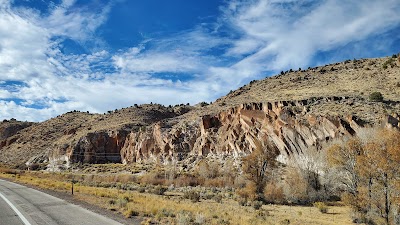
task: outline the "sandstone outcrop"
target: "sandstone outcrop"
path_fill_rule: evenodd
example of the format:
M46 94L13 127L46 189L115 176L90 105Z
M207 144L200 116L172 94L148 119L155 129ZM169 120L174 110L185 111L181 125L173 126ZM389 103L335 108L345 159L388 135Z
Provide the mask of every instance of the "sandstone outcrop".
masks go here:
M318 99L298 101L284 101L265 103L256 103L242 104L238 106L214 115L205 115L189 123L178 123L171 127L163 127L163 123L158 123L142 132L132 132L128 135L124 146L121 150L121 158L123 163L147 160L167 160L174 158L180 160L188 156L226 155L241 156L256 149L255 138L264 143L269 139L278 147L281 153L281 160L285 161L294 155L303 154L311 145L319 149L322 143L340 137L354 135L360 127L356 119L352 116L343 117L339 116L316 116L307 112L307 106ZM339 98L334 97L325 99L325 101L335 101L343 100L347 98Z

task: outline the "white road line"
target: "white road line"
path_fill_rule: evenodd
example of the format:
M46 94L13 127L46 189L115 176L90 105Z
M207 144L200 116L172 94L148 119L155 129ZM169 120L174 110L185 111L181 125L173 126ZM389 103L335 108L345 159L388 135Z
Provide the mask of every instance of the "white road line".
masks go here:
M31 225L31 224L22 214L6 197L1 193L0 192L0 197L11 207L20 218L25 225Z

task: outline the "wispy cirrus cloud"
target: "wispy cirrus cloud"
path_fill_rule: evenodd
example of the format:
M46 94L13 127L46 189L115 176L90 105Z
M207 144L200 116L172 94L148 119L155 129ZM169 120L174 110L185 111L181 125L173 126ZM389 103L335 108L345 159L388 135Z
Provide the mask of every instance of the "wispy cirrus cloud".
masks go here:
M54 37L61 36L61 38L66 37L74 40L84 44L89 41L99 41L95 35L96 29L100 26L108 19L108 15L110 11L112 6L112 2L97 8L90 8L84 7L80 8L74 7L76 0L63 0L62 4L58 5L54 9L45 19L41 18L35 22L41 27L45 27L48 32Z
M344 1L328 0L321 1L309 0L298 1L284 0L268 1L232 1L226 9L227 19L236 30L241 33L241 37L235 43L233 48L229 49L227 54L249 55L239 63L250 64L263 64L269 62L265 69L279 70L283 68L296 67L312 64L311 59L320 52L333 50L344 46L348 44L358 42L370 38L374 35L381 34L392 29L399 29L400 19L400 2L393 0ZM373 43L376 40L368 40Z

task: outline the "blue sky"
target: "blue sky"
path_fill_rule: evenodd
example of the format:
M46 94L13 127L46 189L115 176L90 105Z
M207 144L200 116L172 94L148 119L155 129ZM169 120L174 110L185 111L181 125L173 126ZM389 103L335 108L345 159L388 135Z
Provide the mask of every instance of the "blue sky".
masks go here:
M166 104L210 102L251 81L273 75L291 68L303 68L355 58L381 57L400 52L400 1L396 0L196 0L59 0L55 1L35 0L0 0L0 119L15 118L19 120L42 121L71 110L78 110L102 113L113 109L151 102Z

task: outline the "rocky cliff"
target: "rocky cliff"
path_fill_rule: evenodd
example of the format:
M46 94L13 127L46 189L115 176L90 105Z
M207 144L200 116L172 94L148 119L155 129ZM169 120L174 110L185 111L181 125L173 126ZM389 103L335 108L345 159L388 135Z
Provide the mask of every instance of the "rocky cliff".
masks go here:
M292 156L302 154L312 146L318 149L322 143L344 136L354 135L366 123L350 114L341 116L316 115L309 111L313 103L323 104L333 102L337 104L344 104L355 99L345 97L341 98L332 97L330 98L316 98L298 101L283 101L263 103L246 103L213 115L204 115L190 122L186 121L177 123L171 127L160 122L143 132L130 132L121 151L121 158L123 163L147 160L154 160L158 159L162 161L174 158L180 160L189 156L226 155L240 156L250 152L256 148L255 139L261 140L264 145L268 138L278 147L281 153L280 160L285 161ZM398 123L398 118L390 117L394 119L393 124Z

